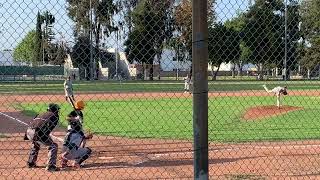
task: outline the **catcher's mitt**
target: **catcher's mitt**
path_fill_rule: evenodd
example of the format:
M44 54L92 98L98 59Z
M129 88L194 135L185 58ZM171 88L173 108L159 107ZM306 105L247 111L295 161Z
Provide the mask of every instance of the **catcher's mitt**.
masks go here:
M92 139L93 138L93 134L91 133L89 133L85 135L85 139Z

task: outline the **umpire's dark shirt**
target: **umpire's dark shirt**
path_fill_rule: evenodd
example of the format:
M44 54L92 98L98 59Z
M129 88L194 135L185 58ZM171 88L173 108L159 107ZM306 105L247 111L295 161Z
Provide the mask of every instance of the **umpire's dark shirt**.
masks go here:
M49 137L50 133L51 133L58 123L59 119L59 117L58 113L55 113L48 111L44 113L36 116L31 123L30 126L33 129L35 129L35 140L39 140L46 141Z

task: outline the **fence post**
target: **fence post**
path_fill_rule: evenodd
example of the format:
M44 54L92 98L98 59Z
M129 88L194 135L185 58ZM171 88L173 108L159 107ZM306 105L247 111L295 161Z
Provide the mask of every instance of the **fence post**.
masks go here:
M207 0L193 0L192 3L192 65L193 73L192 71L193 81L193 120L194 142L194 179L208 179L208 71L207 73L208 65L208 35L207 12Z

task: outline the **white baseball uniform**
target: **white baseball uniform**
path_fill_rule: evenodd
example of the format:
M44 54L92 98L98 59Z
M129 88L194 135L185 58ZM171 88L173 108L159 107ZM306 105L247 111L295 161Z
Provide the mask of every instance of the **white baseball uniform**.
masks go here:
M184 87L185 93L188 92L189 92L191 82L191 78L190 80L189 76L186 76L184 79Z
M72 97L73 96L73 92L72 81L70 80L65 80L64 84L65 96L68 97Z
M269 93L274 93L277 97L277 107L281 108L280 107L280 95L285 92L286 92L286 88L284 87L278 86L270 90L265 86L267 85L263 85L264 89Z

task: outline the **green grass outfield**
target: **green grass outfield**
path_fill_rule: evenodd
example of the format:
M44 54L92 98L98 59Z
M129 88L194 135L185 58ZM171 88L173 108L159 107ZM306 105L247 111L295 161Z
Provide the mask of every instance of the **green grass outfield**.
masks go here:
M286 96L284 103L291 106L303 107L305 109L286 114L254 121L245 121L241 118L246 108L256 106L267 105L271 105L275 103L274 97L218 97L209 99L209 141L228 142L259 141L288 140L316 139L320 138L320 121L317 116L320 110L320 97L300 96ZM87 102L86 109L84 110L85 120L85 128L89 128L94 132L106 135L146 138L193 139L192 116L192 98L165 98L163 99L143 99L96 101ZM31 116L46 109L46 104L42 103L34 104L21 104L20 107L27 114ZM65 118L67 114L71 109L70 105L62 104L61 121L64 126L66 125Z
M126 81L122 82L114 81L95 81L91 82L85 81L78 81L74 83L74 93L93 93L116 92L182 92L184 87L184 81ZM271 88L275 86L282 85L282 86L287 85L290 90L315 90L320 89L320 81L286 81L288 82L280 81L209 81L208 87L210 92L217 91L230 91L253 90L262 90L261 85L266 84ZM49 81L45 82L41 81L37 82L4 82L0 83L0 94L14 93L17 94L64 94L63 85L63 81Z

